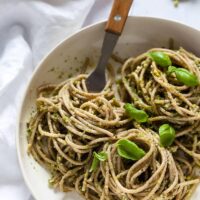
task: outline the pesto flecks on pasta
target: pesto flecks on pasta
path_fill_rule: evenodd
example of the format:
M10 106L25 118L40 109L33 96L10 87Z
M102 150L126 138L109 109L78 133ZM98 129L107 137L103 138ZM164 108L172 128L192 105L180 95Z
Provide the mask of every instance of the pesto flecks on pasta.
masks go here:
M31 118L28 124L28 152L35 160L49 171L52 176L49 180L49 185L64 192L75 191L88 200L183 200L188 198L200 180L195 171L200 165L200 137L199 133L200 127L200 88L199 84L200 76L200 59L194 55L181 48L177 51L168 49L154 48L141 55L127 59L121 68L118 81L113 77L108 79L105 89L99 93L88 93L85 82L87 75L83 74L69 79L58 85L52 85L42 86L38 89L37 106L36 114Z

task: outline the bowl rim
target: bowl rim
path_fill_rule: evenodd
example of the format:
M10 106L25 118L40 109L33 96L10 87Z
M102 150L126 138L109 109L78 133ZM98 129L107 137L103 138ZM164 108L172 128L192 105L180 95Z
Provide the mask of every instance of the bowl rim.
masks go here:
M97 22L96 22L86 26L79 29L62 40L44 56L34 69L30 79L27 83L22 95L21 100L19 107L17 111L17 121L16 119L17 126L15 136L16 147L17 153L17 158L18 162L24 182L33 197L37 200L38 200L38 196L34 190L31 188L33 188L31 183L29 179L23 164L23 159L20 152L20 122L22 114L22 110L24 106L25 99L29 90L31 83L37 72L41 67L46 60L53 54L56 49L61 47L64 43L72 38L77 36L77 35L82 33L88 30L93 27L99 26L105 24L107 20L102 20ZM131 20L146 20L155 21L156 23L163 22L175 24L178 26L183 26L181 27L192 29L190 30L196 31L200 33L200 29L191 26L177 20L167 19L157 17L139 16L129 16L128 18Z

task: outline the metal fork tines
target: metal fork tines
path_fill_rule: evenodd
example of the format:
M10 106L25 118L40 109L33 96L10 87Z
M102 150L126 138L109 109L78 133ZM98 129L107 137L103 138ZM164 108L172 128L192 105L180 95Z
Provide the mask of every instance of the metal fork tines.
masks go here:
M97 66L87 79L86 82L88 90L94 92L98 92L104 89L106 83L106 79L105 70L109 59L118 40L119 36L119 35L109 32L105 32L105 35L102 48L101 51L101 55Z

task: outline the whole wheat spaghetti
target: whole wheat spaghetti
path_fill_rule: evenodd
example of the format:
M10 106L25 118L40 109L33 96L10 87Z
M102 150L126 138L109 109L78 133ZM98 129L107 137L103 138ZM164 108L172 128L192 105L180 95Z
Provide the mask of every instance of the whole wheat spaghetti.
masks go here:
M200 179L194 171L200 164L200 145L199 136L200 114L200 86L189 87L179 82L173 73L170 77L166 71L154 62L149 56L149 52L163 52L171 58L172 64L185 69L196 75L200 81L200 59L182 48L177 51L165 49L152 49L136 58L130 58L123 64L119 81L115 84L114 79L109 79L105 88L101 93L88 93L85 82L87 75L82 74L57 85L50 85L42 86L38 89L37 112L28 125L29 132L28 139L28 151L34 159L49 171L52 176L49 181L50 186L65 192L74 190L88 200L183 200L188 198ZM126 139L144 150L145 155L137 160L126 159L119 154L117 144L122 139ZM158 133L159 127L164 123L170 123L176 131L176 138L170 147L162 147ZM149 117L147 122L141 123L130 118L124 108L125 103L132 103L135 108L145 111ZM104 152L107 156L105 160L100 162L96 169L90 170L94 159L94 152Z

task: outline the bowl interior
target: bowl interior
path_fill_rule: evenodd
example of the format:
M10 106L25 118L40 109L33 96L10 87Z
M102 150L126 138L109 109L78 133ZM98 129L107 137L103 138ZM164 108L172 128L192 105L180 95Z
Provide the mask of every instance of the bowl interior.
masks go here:
M17 138L17 146L19 159L23 175L27 184L33 195L37 199L59 200L63 199L68 200L77 200L82 199L76 194L71 192L66 194L53 190L48 187L48 180L50 176L47 171L38 165L32 158L33 157L27 155L26 124L30 118L31 114L35 107L36 93L36 89L41 85L45 83L59 83L71 76L74 76L80 73L80 68L83 64L86 57L90 57L90 67L95 66L100 53L100 49L104 33L105 22L102 22L84 29L67 39L54 49L41 63L37 68L27 88L22 104L21 111L19 117L19 124ZM115 49L115 52L124 58L139 54L153 47L169 47L169 40L174 39L176 47L182 46L188 50L200 55L200 32L184 25L170 21L158 19L142 17L129 17L122 35ZM200 186L199 189L199 193L197 189L191 198L194 200L200 199Z

